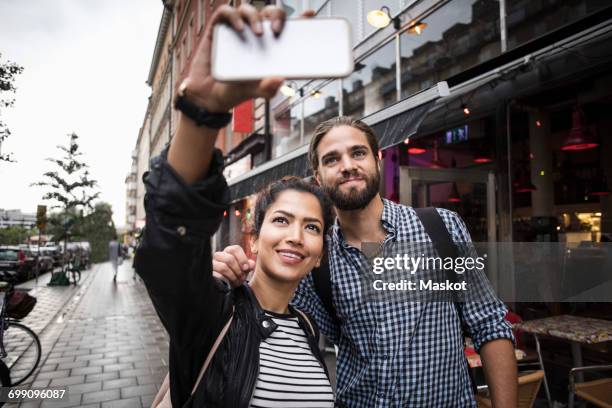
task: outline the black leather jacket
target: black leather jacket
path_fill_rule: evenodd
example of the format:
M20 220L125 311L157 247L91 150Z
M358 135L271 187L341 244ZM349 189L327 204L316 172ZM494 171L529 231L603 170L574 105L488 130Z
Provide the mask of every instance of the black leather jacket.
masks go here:
M145 187L146 226L135 259L136 270L143 279L158 314L170 337L170 386L173 407L249 407L259 369L259 344L277 328L274 322L266 316L251 291L245 286L232 290L213 278L210 239L220 223L229 199L229 191L221 173L222 159L220 152L216 151L207 179L187 186L166 162L167 150L151 161L151 169L144 177ZM205 359L220 331L233 311L234 318L227 334L213 358L202 381L192 397L191 391ZM318 332L312 320L315 332L311 331L307 322L298 314L299 324L307 334L311 350L325 368L318 346Z

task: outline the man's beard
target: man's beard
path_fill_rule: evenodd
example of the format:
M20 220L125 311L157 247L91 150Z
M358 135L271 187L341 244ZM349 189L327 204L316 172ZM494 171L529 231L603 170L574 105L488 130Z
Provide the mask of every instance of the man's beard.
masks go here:
M364 189L360 190L354 187L349 189L346 193L341 191L340 186L343 180L333 185L323 185L322 187L334 204L337 209L346 211L357 210L365 208L379 192L380 176L378 169L374 175L357 174L351 174L345 178L359 176L364 179L366 185Z

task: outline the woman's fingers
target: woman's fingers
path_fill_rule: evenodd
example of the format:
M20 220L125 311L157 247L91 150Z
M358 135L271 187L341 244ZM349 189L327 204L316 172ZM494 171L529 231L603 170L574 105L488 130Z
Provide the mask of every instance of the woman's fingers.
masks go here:
M217 10L211 19L210 26L211 27L218 23L223 22L227 23L231 26L237 31L242 32L245 26L240 12L236 9L227 5L221 5Z
M241 246L236 245L232 245L225 248L223 252L233 257L236 262L237 267L243 272L247 273L252 269L249 265L249 259Z
M271 22L271 27L273 32L278 35L283 29L286 18L285 10L277 6L270 5L265 7L264 7L261 13L262 16Z
M314 10L308 9L310 10L306 10L301 13L301 17L305 17L307 18L314 17L316 14Z
M245 279L242 274L238 274L224 262L222 261L218 261L213 259L212 263L213 265L213 277L215 273L220 275L228 281L229 281L232 287L236 287L241 285Z
M238 11L243 19L250 24L251 29L255 34L259 36L263 34L262 17L255 7L245 3L239 7Z

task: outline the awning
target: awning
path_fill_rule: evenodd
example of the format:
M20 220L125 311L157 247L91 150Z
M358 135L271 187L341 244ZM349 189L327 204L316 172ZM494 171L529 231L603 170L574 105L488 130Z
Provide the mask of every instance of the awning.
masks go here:
M418 128L437 99L448 94L448 87L445 82L440 82L433 87L361 119L373 128L379 139L379 147L383 149L399 143L413 135L417 132ZM289 153L253 169L247 173L234 179L229 182L232 201L236 201L256 192L265 186L276 180L289 175L301 177L306 177L312 174L307 158L308 145L305 145Z

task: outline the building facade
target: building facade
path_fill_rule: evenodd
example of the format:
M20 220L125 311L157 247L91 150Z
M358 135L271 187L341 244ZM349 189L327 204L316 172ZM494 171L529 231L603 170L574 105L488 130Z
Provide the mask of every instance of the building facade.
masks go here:
M24 213L20 210L17 209L11 210L0 209L0 228L16 227L33 228L36 224L36 213Z

